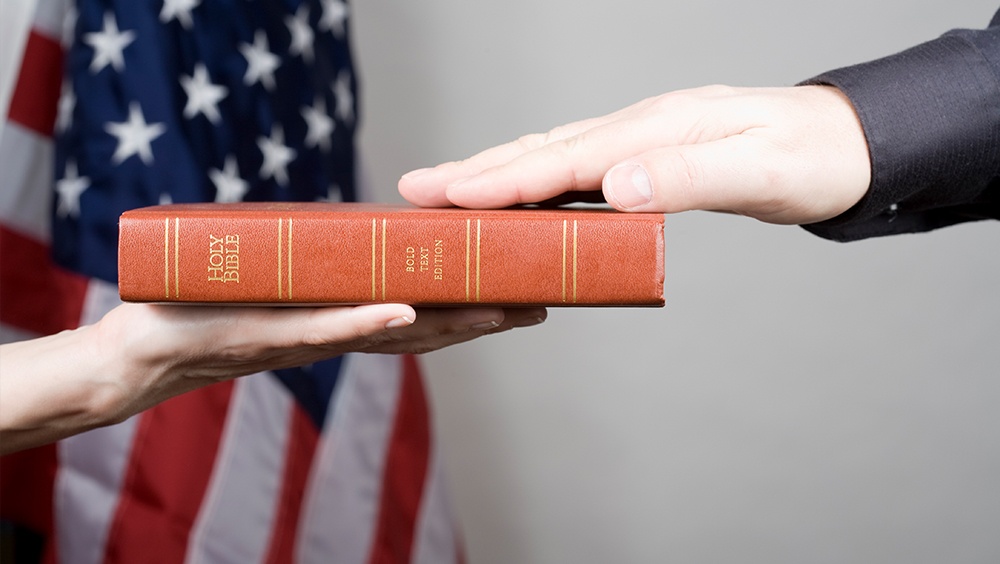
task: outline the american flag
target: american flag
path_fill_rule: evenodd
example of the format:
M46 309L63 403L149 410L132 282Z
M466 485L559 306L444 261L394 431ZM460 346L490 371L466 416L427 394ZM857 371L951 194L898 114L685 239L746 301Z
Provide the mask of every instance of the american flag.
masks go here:
M350 200L356 198L353 144L357 115L356 81L348 48L348 5L334 0L37 0L24 22L26 33L5 33L0 42L7 53L22 53L11 74L10 102L0 133L0 326L4 342L48 334L96 321L118 303L116 283L117 216L126 209L164 202L260 200ZM122 423L0 459L0 557L49 562L455 562L462 558L431 431L422 381L414 357L349 355L308 367L252 376L178 397Z

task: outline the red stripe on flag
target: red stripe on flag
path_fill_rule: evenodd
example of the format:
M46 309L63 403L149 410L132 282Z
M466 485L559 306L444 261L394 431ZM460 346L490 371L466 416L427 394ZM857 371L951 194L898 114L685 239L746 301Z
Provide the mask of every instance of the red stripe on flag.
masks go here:
M403 358L403 377L396 418L390 441L383 481L380 511L370 560L370 564L393 564L409 562L413 545L413 540L428 468L430 449L429 413L421 376L415 357L408 355Z
M116 513L109 532L105 562L175 563L184 561L190 533L202 503L214 466L233 389L233 382L225 382L175 397L143 413L137 427L130 460Z
M281 494L279 498L272 537L269 545L267 563L280 564L294 561L294 551L302 509L302 504L307 482L319 439L319 432L312 420L304 410L297 406L292 409L292 415Z
M0 322L23 331L44 335L78 327L88 284L88 279L57 267L51 260L47 246L23 235L0 226Z
M15 88L12 94L8 115L10 120L35 131L44 136L51 137L56 117L61 88L63 61L63 52L61 44L32 30L29 34L25 47L24 55Z
M57 545L54 534L53 493L57 464L56 445L49 445L15 453L0 457L0 490L3 494L0 498L0 519L26 528L39 535L44 543L42 551L50 560L54 560ZM5 547L0 552L0 560L6 561L4 554L18 554L20 550L16 544L19 536L13 535L9 537L5 536L5 540L16 545Z
M457 564L466 564L465 549L464 539L463 539L459 530L457 526L455 526L455 532L456 540L455 544L456 556Z

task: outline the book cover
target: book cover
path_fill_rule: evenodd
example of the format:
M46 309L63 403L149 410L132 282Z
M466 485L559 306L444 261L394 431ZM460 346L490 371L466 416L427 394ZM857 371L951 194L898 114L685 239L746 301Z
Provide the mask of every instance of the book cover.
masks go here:
M663 306L663 216L592 209L506 209L502 210L430 209L374 204L344 203L245 203L225 204L171 204L130 210L120 217L119 290L124 301L290 305L309 304L395 302L429 306L520 305L569 306Z

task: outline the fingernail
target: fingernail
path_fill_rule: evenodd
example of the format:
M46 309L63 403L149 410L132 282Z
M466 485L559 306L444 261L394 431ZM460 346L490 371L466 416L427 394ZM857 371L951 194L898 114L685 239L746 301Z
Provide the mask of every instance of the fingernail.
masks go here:
M385 324L385 329L392 329L404 327L411 325L415 321L409 317L403 316L391 320Z
M495 328L499 326L499 323L496 321L488 321L475 324L470 326L470 330L474 331L487 330Z
M623 164L612 168L604 177L604 188L609 197L622 208L632 208L647 204L651 201L652 195L651 181L649 175L642 166L634 164Z
M530 317L519 320L514 323L514 327L518 327L519 328L524 327L528 327L540 324L544 321L541 317Z
M420 169L414 170L403 175L402 178L407 179L413 179L422 175L434 169L432 168L422 168Z

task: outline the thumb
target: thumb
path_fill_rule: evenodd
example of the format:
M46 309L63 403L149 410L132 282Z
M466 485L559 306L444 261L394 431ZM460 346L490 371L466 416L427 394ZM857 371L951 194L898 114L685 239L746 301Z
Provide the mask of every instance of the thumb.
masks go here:
M612 167L604 176L602 186L605 197L612 206L622 211L673 213L692 210L728 210L740 212L749 211L763 198L768 199L768 178L774 176L765 173L762 163L764 155L751 141L737 136L696 144L659 148L628 159Z

